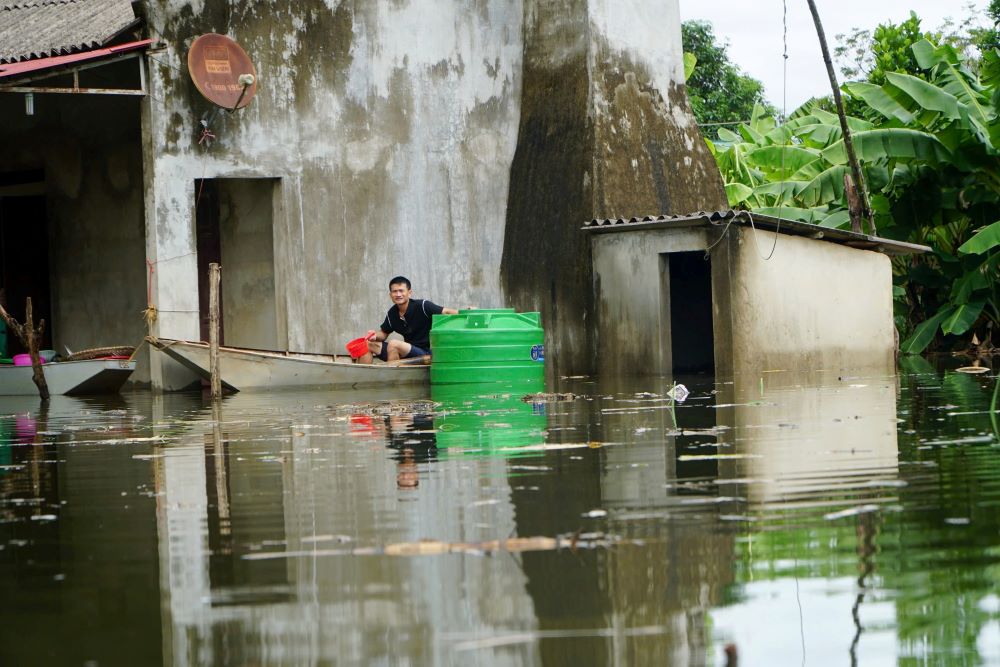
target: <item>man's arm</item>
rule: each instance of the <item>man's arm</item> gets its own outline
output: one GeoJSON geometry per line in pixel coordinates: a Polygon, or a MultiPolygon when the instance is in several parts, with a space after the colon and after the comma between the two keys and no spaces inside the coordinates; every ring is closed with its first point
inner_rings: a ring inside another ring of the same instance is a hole
{"type": "Polygon", "coordinates": [[[459,311],[455,309],[443,307],[442,310],[442,314],[449,315],[459,314],[458,313],[459,311]]]}

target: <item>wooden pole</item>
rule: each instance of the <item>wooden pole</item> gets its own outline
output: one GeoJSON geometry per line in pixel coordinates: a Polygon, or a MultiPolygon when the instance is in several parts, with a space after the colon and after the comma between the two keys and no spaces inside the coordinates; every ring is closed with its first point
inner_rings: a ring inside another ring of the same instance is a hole
{"type": "Polygon", "coordinates": [[[867,187],[858,161],[855,152],[835,72],[828,48],[824,30],[814,0],[807,0],[814,21],[830,83],[842,131],[845,146],[854,182],[861,200],[862,214],[868,221],[872,235],[877,235],[877,232],[867,194],[867,187]]]}
{"type": "Polygon", "coordinates": [[[40,398],[44,401],[48,400],[50,396],[38,354],[38,342],[44,332],[45,320],[40,320],[38,327],[34,328],[33,319],[33,312],[31,299],[29,296],[26,301],[26,321],[24,325],[19,324],[0,304],[0,319],[4,320],[9,330],[14,332],[23,345],[27,348],[31,358],[33,370],[33,380],[39,391],[40,398]]]}
{"type": "Polygon", "coordinates": [[[220,324],[219,291],[221,276],[221,266],[217,263],[211,263],[209,267],[209,358],[211,383],[211,396],[213,400],[221,397],[221,382],[219,364],[219,332],[220,324]]]}

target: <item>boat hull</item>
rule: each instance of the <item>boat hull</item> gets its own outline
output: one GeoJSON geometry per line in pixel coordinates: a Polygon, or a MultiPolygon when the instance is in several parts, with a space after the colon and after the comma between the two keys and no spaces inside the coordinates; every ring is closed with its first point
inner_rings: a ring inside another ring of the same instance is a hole
{"type": "MultiPolygon", "coordinates": [[[[124,383],[135,368],[135,361],[121,359],[93,359],[89,360],[57,362],[42,365],[43,372],[50,395],[94,395],[118,393],[124,383]]],[[[0,369],[0,396],[25,395],[38,395],[38,390],[33,380],[33,371],[31,366],[20,366],[2,365],[0,369]]]]}
{"type": "MultiPolygon", "coordinates": [[[[425,384],[429,382],[429,366],[423,365],[354,364],[346,357],[317,354],[283,352],[219,346],[219,362],[222,386],[231,391],[263,390],[287,387],[325,387],[339,389],[359,389],[411,384],[425,384]]],[[[155,348],[181,364],[203,379],[210,380],[209,347],[208,343],[149,337],[147,341],[155,348]]]]}

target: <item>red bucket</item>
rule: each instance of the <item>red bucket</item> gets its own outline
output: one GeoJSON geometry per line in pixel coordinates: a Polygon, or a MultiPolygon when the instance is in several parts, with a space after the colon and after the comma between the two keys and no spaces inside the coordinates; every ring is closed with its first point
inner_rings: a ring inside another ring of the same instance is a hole
{"type": "Polygon", "coordinates": [[[368,352],[367,337],[361,337],[349,341],[345,346],[352,359],[356,359],[362,356],[368,352]]]}

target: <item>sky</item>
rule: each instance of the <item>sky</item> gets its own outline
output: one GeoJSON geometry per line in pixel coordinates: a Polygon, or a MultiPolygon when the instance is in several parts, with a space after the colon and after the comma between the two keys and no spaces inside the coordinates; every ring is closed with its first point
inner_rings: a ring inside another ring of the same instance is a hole
{"type": "MultiPolygon", "coordinates": [[[[705,20],[712,24],[719,41],[727,41],[730,60],[748,74],[764,83],[766,98],[780,110],[784,108],[789,113],[813,96],[830,95],[830,86],[807,0],[787,0],[787,37],[788,47],[787,80],[783,73],[783,0],[679,0],[681,20],[705,20]]],[[[854,28],[870,29],[887,21],[898,23],[908,18],[911,10],[916,12],[924,30],[936,30],[948,16],[957,20],[968,15],[968,0],[815,0],[832,55],[837,34],[848,33],[854,28]]],[[[989,0],[974,0],[970,2],[981,16],[989,0]]],[[[838,68],[838,81],[842,78],[838,68]]]]}

